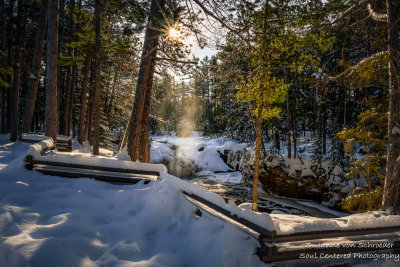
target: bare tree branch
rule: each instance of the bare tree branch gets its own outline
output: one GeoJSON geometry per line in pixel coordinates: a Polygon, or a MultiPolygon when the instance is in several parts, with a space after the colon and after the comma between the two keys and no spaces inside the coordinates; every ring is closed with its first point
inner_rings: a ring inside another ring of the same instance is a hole
{"type": "Polygon", "coordinates": [[[166,121],[160,117],[150,114],[149,117],[161,123],[168,124],[169,122],[170,121],[166,121]]]}
{"type": "Polygon", "coordinates": [[[373,10],[371,4],[368,4],[367,7],[369,13],[372,18],[376,21],[383,22],[387,22],[388,15],[385,13],[378,13],[373,10]]]}
{"type": "Polygon", "coordinates": [[[171,58],[169,58],[157,57],[156,60],[166,61],[171,62],[182,64],[198,64],[198,61],[183,61],[171,58]]]}
{"type": "Polygon", "coordinates": [[[248,42],[239,32],[228,25],[221,19],[215,15],[210,11],[198,0],[193,0],[205,13],[213,18],[218,21],[221,25],[229,30],[235,34],[246,43],[248,43],[248,42]]]}
{"type": "Polygon", "coordinates": [[[346,31],[349,31],[353,29],[358,25],[364,22],[370,18],[372,16],[370,15],[368,16],[363,19],[352,24],[348,27],[346,31]]]}

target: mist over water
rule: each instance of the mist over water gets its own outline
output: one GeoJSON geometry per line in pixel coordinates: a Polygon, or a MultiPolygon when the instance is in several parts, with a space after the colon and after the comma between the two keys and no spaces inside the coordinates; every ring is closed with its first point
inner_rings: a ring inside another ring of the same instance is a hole
{"type": "Polygon", "coordinates": [[[198,103],[199,102],[194,99],[192,99],[191,104],[185,105],[184,110],[182,116],[182,126],[179,132],[179,137],[184,137],[182,138],[191,137],[193,132],[194,131],[196,130],[196,117],[198,117],[201,112],[201,109],[197,107],[199,107],[198,103]]]}

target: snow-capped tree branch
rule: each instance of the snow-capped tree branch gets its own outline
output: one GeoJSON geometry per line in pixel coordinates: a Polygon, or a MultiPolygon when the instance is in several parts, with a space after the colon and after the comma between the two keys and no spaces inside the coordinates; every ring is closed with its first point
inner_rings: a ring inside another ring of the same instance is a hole
{"type": "Polygon", "coordinates": [[[352,75],[356,69],[367,61],[376,59],[377,58],[381,57],[387,54],[387,51],[381,51],[369,57],[365,58],[359,62],[355,65],[346,70],[338,75],[332,77],[332,76],[329,77],[325,80],[330,81],[334,81],[338,79],[344,77],[342,76],[347,76],[347,77],[352,75]]]}
{"type": "Polygon", "coordinates": [[[378,13],[373,10],[371,5],[370,2],[367,6],[368,11],[371,17],[376,21],[383,22],[387,22],[388,15],[385,13],[378,13]]]}
{"type": "Polygon", "coordinates": [[[326,26],[329,25],[333,25],[338,23],[344,19],[352,13],[352,12],[360,9],[367,5],[368,5],[374,1],[376,0],[362,0],[358,3],[350,7],[341,15],[332,22],[327,24],[323,24],[326,26]]]}

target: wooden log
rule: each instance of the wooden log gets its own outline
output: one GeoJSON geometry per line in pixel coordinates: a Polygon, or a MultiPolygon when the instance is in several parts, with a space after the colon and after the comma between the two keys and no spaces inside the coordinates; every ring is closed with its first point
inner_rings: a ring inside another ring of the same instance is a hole
{"type": "MultiPolygon", "coordinates": [[[[342,246],[336,247],[313,248],[309,248],[279,252],[272,254],[272,256],[265,254],[261,251],[260,251],[259,255],[264,262],[275,262],[291,260],[295,260],[295,259],[299,260],[302,255],[309,255],[314,256],[315,259],[322,259],[323,256],[331,254],[345,254],[361,252],[375,251],[392,250],[396,249],[396,250],[400,248],[400,241],[395,241],[391,247],[384,248],[366,247],[361,246],[349,247],[342,246]]],[[[332,261],[337,261],[337,258],[331,258],[332,261]]]]}
{"type": "Polygon", "coordinates": [[[277,235],[272,238],[267,237],[263,237],[262,242],[266,243],[273,242],[279,243],[280,242],[286,242],[299,241],[320,239],[340,237],[377,234],[385,233],[400,232],[400,226],[393,226],[391,227],[367,228],[363,229],[349,230],[334,230],[318,231],[299,233],[292,234],[286,235],[277,235]]]}
{"type": "Polygon", "coordinates": [[[34,169],[46,175],[50,175],[71,178],[92,178],[97,180],[109,182],[114,183],[135,184],[140,181],[142,181],[146,184],[157,179],[157,177],[133,176],[126,175],[119,173],[115,174],[104,172],[84,172],[84,170],[80,170],[75,168],[66,168],[41,165],[36,165],[34,169]]]}
{"type": "Polygon", "coordinates": [[[38,164],[51,166],[55,166],[73,168],[77,168],[91,170],[96,170],[113,172],[126,173],[134,174],[147,175],[159,176],[161,174],[160,173],[156,171],[138,170],[119,168],[110,167],[98,166],[85,165],[81,164],[76,164],[60,162],[56,162],[39,160],[33,159],[29,160],[27,159],[28,162],[34,164],[38,164]]]}
{"type": "Polygon", "coordinates": [[[251,222],[244,218],[242,218],[234,214],[231,214],[231,212],[209,201],[201,197],[194,194],[183,191],[183,194],[213,209],[222,214],[230,219],[231,219],[258,233],[263,236],[270,237],[268,238],[273,238],[276,233],[275,231],[270,231],[252,222],[251,222]]]}
{"type": "Polygon", "coordinates": [[[40,140],[34,140],[22,138],[18,140],[21,142],[28,143],[30,143],[32,144],[40,142],[40,140]]]}

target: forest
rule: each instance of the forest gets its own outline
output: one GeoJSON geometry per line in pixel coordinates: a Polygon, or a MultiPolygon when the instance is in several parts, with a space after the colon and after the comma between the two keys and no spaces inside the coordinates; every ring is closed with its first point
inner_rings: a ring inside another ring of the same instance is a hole
{"type": "Polygon", "coordinates": [[[2,134],[9,133],[11,141],[15,142],[25,133],[41,133],[54,139],[59,135],[70,136],[82,145],[92,146],[93,155],[98,155],[101,147],[118,153],[126,149],[131,161],[150,162],[151,144],[155,136],[190,137],[193,132],[201,132],[205,138],[228,138],[251,145],[252,169],[245,178],[253,189],[253,210],[257,210],[257,180],[291,175],[282,172],[283,164],[272,170],[267,168],[274,159],[281,162],[299,159],[302,163],[309,162],[315,176],[322,177],[323,188],[334,169],[327,170],[322,166],[329,161],[342,170],[340,179],[358,181],[352,190],[343,191],[334,204],[336,208],[350,212],[385,209],[395,213],[399,206],[400,160],[400,6],[397,0],[194,0],[177,1],[173,0],[0,0],[0,37],[0,129],[2,134]]]}

